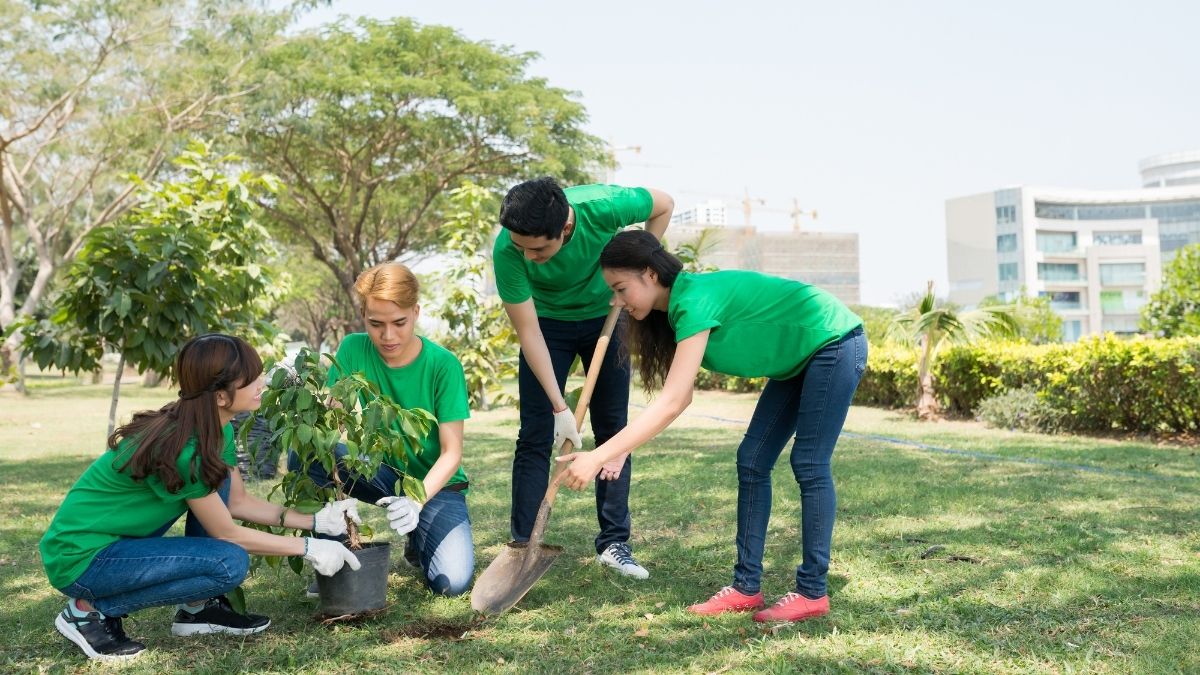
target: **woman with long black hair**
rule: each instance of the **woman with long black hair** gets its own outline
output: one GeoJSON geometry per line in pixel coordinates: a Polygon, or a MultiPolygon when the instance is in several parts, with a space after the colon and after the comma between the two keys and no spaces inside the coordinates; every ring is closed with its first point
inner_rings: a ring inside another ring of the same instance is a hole
{"type": "Polygon", "coordinates": [[[646,391],[663,388],[642,415],[594,451],[567,455],[566,485],[579,490],[590,482],[605,462],[641,446],[663,430],[691,404],[695,379],[700,368],[737,376],[769,378],[737,452],[738,495],[736,557],[732,584],[688,610],[703,615],[759,610],[765,606],[760,586],[766,533],[771,506],[771,471],[788,440],[795,436],[790,459],[801,496],[803,562],[797,567],[794,588],[771,607],[755,613],[755,621],[797,621],[829,613],[826,582],[836,502],[830,460],[855,390],[866,365],[867,345],[860,319],[828,292],[801,282],[740,270],[691,275],[650,233],[634,230],[617,233],[600,255],[600,266],[617,304],[625,308],[632,319],[626,344],[637,362],[646,391]]]}
{"type": "Polygon", "coordinates": [[[248,635],[267,629],[268,617],[236,613],[224,594],[239,586],[249,570],[249,554],[304,556],[319,574],[332,575],[346,564],[357,570],[360,564],[350,551],[337,541],[276,535],[238,525],[234,519],[335,535],[345,532],[347,517],[358,520],[354,499],[331,503],[314,515],[287,509],[248,494],[236,469],[236,450],[230,421],[236,413],[260,407],[262,362],[252,347],[238,337],[213,333],[188,340],[177,355],[174,374],[180,386],[179,397],[158,410],[140,412],[109,436],[108,450],[89,466],[68,492],[39,546],[49,582],[69,598],[55,622],[56,628],[92,659],[123,660],[137,656],[146,647],[125,635],[121,619],[132,611],[154,606],[177,605],[171,634],[179,636],[213,633],[248,635]],[[185,511],[189,514],[184,537],[162,536],[185,511]]]}

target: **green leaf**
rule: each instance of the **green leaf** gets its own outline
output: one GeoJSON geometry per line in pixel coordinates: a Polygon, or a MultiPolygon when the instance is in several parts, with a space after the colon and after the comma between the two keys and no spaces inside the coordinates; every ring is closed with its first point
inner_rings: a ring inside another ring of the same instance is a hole
{"type": "Polygon", "coordinates": [[[246,614],[246,603],[245,594],[242,587],[240,585],[227,594],[232,609],[239,614],[246,614]]]}
{"type": "Polygon", "coordinates": [[[293,572],[298,575],[302,575],[304,562],[302,556],[289,556],[287,559],[288,565],[293,572]]]}
{"type": "Polygon", "coordinates": [[[426,493],[423,481],[405,473],[402,481],[403,493],[412,499],[422,504],[427,501],[426,493]]]}

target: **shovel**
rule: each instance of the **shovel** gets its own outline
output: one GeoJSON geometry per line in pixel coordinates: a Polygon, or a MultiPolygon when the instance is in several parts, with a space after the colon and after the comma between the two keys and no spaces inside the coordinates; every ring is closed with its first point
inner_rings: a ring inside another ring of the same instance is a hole
{"type": "MultiPolygon", "coordinates": [[[[473,609],[489,615],[502,613],[516,604],[544,574],[562,551],[562,547],[543,544],[544,530],[565,469],[566,463],[555,462],[551,479],[538,511],[528,542],[509,542],[477,580],[472,591],[471,604],[473,609]]],[[[581,427],[610,339],[621,310],[619,307],[612,307],[596,345],[582,392],[576,407],[575,418],[577,428],[581,427]]],[[[563,445],[559,455],[565,455],[573,450],[572,442],[568,440],[563,445]]]]}

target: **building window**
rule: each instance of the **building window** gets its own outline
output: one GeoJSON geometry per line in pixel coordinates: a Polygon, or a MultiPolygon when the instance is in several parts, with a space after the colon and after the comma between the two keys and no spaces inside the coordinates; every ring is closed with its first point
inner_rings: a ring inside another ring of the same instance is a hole
{"type": "Polygon", "coordinates": [[[1145,292],[1140,290],[1102,290],[1100,294],[1102,311],[1106,313],[1137,313],[1146,303],[1145,292]]]}
{"type": "Polygon", "coordinates": [[[1106,285],[1143,285],[1145,281],[1145,263],[1109,263],[1100,265],[1101,284],[1106,285]]]}
{"type": "Polygon", "coordinates": [[[1002,263],[998,265],[998,271],[999,281],[1014,281],[1018,279],[1018,263],[1002,263]]]}
{"type": "Polygon", "coordinates": [[[999,206],[995,207],[996,217],[997,224],[1006,224],[1016,222],[1016,206],[999,206]]]}
{"type": "Polygon", "coordinates": [[[1104,316],[1102,319],[1102,331],[1126,335],[1138,333],[1138,316],[1104,316]]]}
{"type": "Polygon", "coordinates": [[[1054,310],[1076,310],[1082,308],[1081,293],[1078,291],[1051,291],[1053,292],[1041,291],[1038,296],[1050,298],[1050,307],[1054,310]]]}
{"type": "Polygon", "coordinates": [[[1048,219],[1074,220],[1076,218],[1075,211],[1075,207],[1070,205],[1050,204],[1039,202],[1035,204],[1035,214],[1037,218],[1048,219]]]}
{"type": "Polygon", "coordinates": [[[1005,234],[997,236],[997,246],[996,250],[1001,253],[1008,252],[1012,252],[1017,250],[1017,234],[1005,234]]]}
{"type": "Polygon", "coordinates": [[[1062,332],[1062,338],[1064,342],[1075,342],[1079,340],[1082,335],[1082,322],[1078,320],[1063,321],[1062,332]]]}
{"type": "Polygon", "coordinates": [[[1077,238],[1075,232],[1054,232],[1038,231],[1036,235],[1037,241],[1037,250],[1046,253],[1057,253],[1071,251],[1076,248],[1077,238]]]}
{"type": "Polygon", "coordinates": [[[1077,281],[1081,280],[1080,269],[1078,263],[1038,263],[1038,279],[1044,281],[1077,281]]]}
{"type": "Polygon", "coordinates": [[[1146,217],[1146,206],[1139,204],[1132,205],[1077,205],[1077,220],[1125,220],[1142,219],[1146,217]]]}
{"type": "Polygon", "coordinates": [[[1105,231],[1103,232],[1095,232],[1093,238],[1093,244],[1099,246],[1126,245],[1142,245],[1142,233],[1139,231],[1105,231]]]}

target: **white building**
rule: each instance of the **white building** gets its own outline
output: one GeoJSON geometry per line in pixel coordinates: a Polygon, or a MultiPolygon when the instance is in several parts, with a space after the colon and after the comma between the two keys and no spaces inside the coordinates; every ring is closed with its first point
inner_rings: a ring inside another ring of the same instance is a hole
{"type": "Polygon", "coordinates": [[[1051,297],[1051,306],[1064,319],[1064,340],[1106,332],[1129,334],[1137,332],[1141,308],[1160,285],[1163,267],[1182,246],[1200,242],[1200,151],[1156,156],[1140,162],[1144,189],[1113,191],[1080,190],[1023,186],[946,200],[947,248],[951,302],[971,306],[988,296],[1015,297],[1024,288],[1028,294],[1051,297]]]}
{"type": "Polygon", "coordinates": [[[674,213],[670,221],[670,225],[704,225],[723,226],[728,224],[725,203],[719,200],[709,200],[692,208],[674,213]]]}

